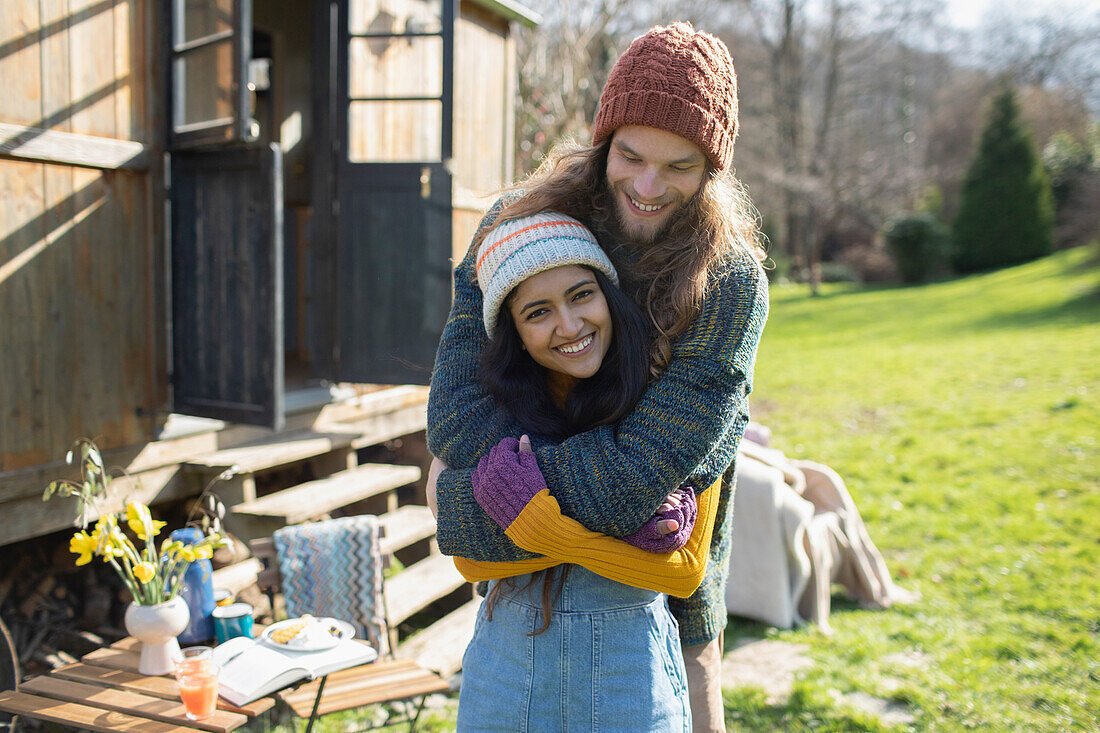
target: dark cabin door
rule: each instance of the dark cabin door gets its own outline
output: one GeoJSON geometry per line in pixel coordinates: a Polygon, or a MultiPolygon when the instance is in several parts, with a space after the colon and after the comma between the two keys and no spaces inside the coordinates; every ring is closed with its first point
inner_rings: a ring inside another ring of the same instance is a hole
{"type": "Polygon", "coordinates": [[[171,158],[172,303],[173,321],[173,382],[175,409],[181,413],[281,428],[284,420],[282,181],[281,151],[276,143],[266,147],[177,152],[171,158]]]}
{"type": "Polygon", "coordinates": [[[255,136],[250,115],[247,71],[251,55],[251,6],[249,0],[165,0],[169,59],[169,227],[171,277],[173,409],[177,412],[281,429],[284,422],[283,243],[282,155],[278,145],[263,146],[250,142],[255,136]]]}
{"type": "Polygon", "coordinates": [[[340,381],[428,384],[439,339],[451,304],[451,176],[445,163],[451,158],[453,39],[455,0],[341,0],[333,25],[337,28],[334,60],[337,97],[333,125],[335,181],[333,187],[337,271],[336,376],[340,381]]]}

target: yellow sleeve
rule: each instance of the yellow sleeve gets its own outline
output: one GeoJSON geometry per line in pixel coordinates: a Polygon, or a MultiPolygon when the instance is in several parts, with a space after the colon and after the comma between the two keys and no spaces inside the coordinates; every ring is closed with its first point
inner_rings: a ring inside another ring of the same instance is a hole
{"type": "Polygon", "coordinates": [[[453,560],[456,567],[466,580],[473,583],[515,576],[539,571],[562,564],[562,561],[544,557],[508,562],[480,561],[454,556],[453,560]]]}
{"type": "MultiPolygon", "coordinates": [[[[686,598],[696,590],[704,578],[720,496],[721,482],[720,477],[711,487],[697,495],[697,518],[691,537],[681,549],[663,554],[647,552],[618,539],[590,531],[574,520],[562,514],[558,503],[545,488],[536,494],[507,529],[505,534],[521,548],[546,556],[535,561],[543,561],[554,557],[555,564],[563,562],[578,564],[603,577],[630,585],[686,598]]],[[[500,566],[513,566],[521,563],[489,563],[500,566]]]]}

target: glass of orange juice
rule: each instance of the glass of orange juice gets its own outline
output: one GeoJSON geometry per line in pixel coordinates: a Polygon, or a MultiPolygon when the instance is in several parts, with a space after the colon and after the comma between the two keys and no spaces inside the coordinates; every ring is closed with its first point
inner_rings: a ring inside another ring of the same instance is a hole
{"type": "Polygon", "coordinates": [[[183,657],[176,663],[176,677],[179,687],[180,697],[185,709],[186,715],[190,720],[197,720],[207,717],[213,713],[216,707],[217,695],[218,665],[212,660],[212,650],[208,647],[193,647],[183,650],[183,657]]]}

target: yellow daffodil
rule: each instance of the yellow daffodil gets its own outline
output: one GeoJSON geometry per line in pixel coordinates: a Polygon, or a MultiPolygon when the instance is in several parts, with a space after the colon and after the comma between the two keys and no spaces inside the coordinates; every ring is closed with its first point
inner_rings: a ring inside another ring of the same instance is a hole
{"type": "Polygon", "coordinates": [[[85,565],[91,561],[95,553],[98,542],[97,538],[87,534],[84,530],[74,534],[70,541],[69,547],[70,551],[80,556],[74,561],[77,566],[85,565]]]}
{"type": "Polygon", "coordinates": [[[204,543],[193,547],[193,551],[196,559],[211,559],[213,556],[213,549],[211,545],[204,543]]]}
{"type": "Polygon", "coordinates": [[[157,535],[167,522],[153,520],[149,508],[144,504],[135,502],[127,505],[126,510],[126,519],[131,530],[142,540],[148,542],[150,538],[157,535]]]}
{"type": "Polygon", "coordinates": [[[185,545],[180,548],[179,553],[178,553],[180,557],[188,562],[193,562],[196,558],[195,549],[189,545],[185,545]]]}
{"type": "Polygon", "coordinates": [[[109,562],[111,557],[120,557],[126,554],[124,546],[130,542],[120,530],[114,515],[104,515],[97,522],[92,535],[97,541],[97,550],[104,558],[104,562],[109,562]]]}
{"type": "Polygon", "coordinates": [[[153,564],[149,562],[143,562],[133,567],[133,574],[142,584],[147,583],[155,577],[156,570],[153,564]]]}

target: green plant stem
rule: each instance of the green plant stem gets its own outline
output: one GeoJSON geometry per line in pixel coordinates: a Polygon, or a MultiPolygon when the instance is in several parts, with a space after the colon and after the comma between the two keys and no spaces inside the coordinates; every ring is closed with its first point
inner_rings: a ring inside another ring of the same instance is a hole
{"type": "Polygon", "coordinates": [[[115,569],[130,591],[135,601],[140,605],[148,605],[142,601],[147,600],[136,582],[119,564],[113,556],[107,556],[107,560],[115,569]]]}

